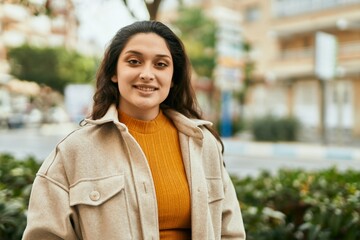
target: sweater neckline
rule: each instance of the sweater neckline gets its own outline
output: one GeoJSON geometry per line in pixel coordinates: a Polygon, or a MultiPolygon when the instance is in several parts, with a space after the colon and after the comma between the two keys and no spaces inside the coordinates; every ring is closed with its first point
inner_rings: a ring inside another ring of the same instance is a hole
{"type": "Polygon", "coordinates": [[[147,134],[156,132],[160,130],[167,122],[168,121],[166,117],[161,110],[160,110],[158,115],[152,120],[148,120],[150,121],[136,119],[121,111],[119,111],[119,121],[123,123],[127,126],[130,131],[139,132],[137,133],[147,134]]]}

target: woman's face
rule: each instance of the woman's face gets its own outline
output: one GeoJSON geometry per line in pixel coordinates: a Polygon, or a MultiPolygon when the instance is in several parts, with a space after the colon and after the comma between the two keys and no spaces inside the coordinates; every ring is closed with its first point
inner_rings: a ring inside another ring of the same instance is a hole
{"type": "Polygon", "coordinates": [[[152,120],[158,115],[160,105],[168,96],[172,83],[172,78],[174,69],[172,57],[164,39],[158,35],[153,33],[139,33],[130,38],[128,42],[125,46],[119,57],[117,65],[116,74],[112,77],[112,81],[117,83],[120,94],[120,101],[119,106],[121,110],[128,115],[141,120],[152,120]]]}

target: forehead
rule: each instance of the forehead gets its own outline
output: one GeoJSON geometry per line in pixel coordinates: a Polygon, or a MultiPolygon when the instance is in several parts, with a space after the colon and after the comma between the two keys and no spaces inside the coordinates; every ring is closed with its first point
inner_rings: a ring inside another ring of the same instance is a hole
{"type": "Polygon", "coordinates": [[[170,52],[169,48],[164,38],[154,33],[138,33],[134,35],[133,35],[126,44],[122,52],[125,53],[128,51],[131,51],[136,50],[134,51],[156,52],[156,54],[164,54],[171,55],[170,52]]]}

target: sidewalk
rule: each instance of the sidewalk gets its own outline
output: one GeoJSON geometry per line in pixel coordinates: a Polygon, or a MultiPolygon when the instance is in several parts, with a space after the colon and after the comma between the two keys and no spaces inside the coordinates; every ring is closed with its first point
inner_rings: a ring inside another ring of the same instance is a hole
{"type": "Polygon", "coordinates": [[[355,147],[337,146],[326,146],[319,144],[291,143],[254,142],[243,141],[233,138],[224,138],[223,140],[225,147],[225,155],[235,155],[253,157],[265,157],[286,158],[310,160],[333,160],[356,161],[360,161],[360,149],[355,147]]]}

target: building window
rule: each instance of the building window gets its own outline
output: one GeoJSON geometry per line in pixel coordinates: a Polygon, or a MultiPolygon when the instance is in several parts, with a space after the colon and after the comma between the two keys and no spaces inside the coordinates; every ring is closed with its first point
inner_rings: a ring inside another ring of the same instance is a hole
{"type": "Polygon", "coordinates": [[[246,22],[255,22],[259,20],[261,16],[260,10],[258,6],[250,6],[252,7],[248,7],[245,11],[245,18],[246,22]]]}

